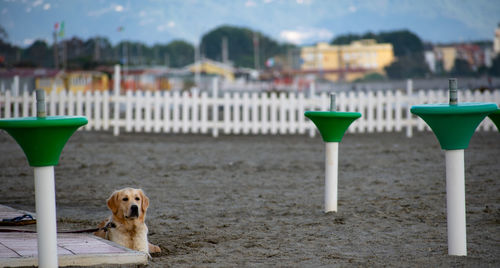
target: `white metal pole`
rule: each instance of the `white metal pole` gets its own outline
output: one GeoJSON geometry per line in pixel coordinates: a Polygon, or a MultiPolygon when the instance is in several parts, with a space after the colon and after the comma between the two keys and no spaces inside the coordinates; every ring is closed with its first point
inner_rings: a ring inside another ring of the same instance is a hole
{"type": "Polygon", "coordinates": [[[325,151],[326,155],[325,156],[325,212],[337,211],[338,173],[338,142],[326,142],[325,151]]]}
{"type": "Polygon", "coordinates": [[[113,133],[114,137],[119,135],[119,121],[120,107],[119,103],[120,99],[120,84],[121,82],[120,65],[115,65],[114,68],[114,74],[113,78],[114,80],[113,91],[114,111],[114,120],[113,125],[114,123],[113,133]]]}
{"type": "Polygon", "coordinates": [[[55,192],[54,171],[54,166],[46,166],[44,167],[34,167],[35,190],[36,206],[37,225],[36,223],[38,246],[38,266],[42,268],[47,267],[58,267],[57,250],[57,237],[56,214],[55,192]]]}
{"type": "Polygon", "coordinates": [[[466,238],[466,221],[465,198],[464,164],[464,152],[463,148],[458,150],[445,150],[446,166],[446,181],[447,203],[447,217],[448,239],[448,254],[450,255],[467,256],[466,238]]]}

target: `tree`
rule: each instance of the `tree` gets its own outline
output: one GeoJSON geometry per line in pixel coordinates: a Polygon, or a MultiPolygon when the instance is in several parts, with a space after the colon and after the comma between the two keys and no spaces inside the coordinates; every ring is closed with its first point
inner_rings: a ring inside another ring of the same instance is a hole
{"type": "Polygon", "coordinates": [[[397,30],[399,31],[381,32],[376,34],[369,32],[362,35],[350,33],[343,35],[338,36],[329,43],[339,45],[345,44],[349,44],[353,41],[364,39],[375,39],[379,43],[389,43],[393,45],[395,56],[401,56],[423,52],[423,43],[419,37],[415,34],[407,30],[397,30]]]}
{"type": "MultiPolygon", "coordinates": [[[[236,66],[250,67],[254,67],[254,32],[250,29],[242,27],[225,26],[221,26],[209,32],[202,37],[201,45],[202,51],[206,57],[218,61],[222,61],[222,39],[227,37],[229,60],[233,61],[236,66]]],[[[286,55],[288,49],[295,47],[290,44],[281,44],[261,33],[255,33],[258,37],[259,55],[259,61],[262,65],[268,58],[280,55],[286,55]]]]}
{"type": "Polygon", "coordinates": [[[9,66],[14,64],[18,62],[20,56],[21,50],[22,49],[18,47],[10,44],[0,39],[0,66],[9,66]]]}
{"type": "Polygon", "coordinates": [[[415,54],[422,53],[424,47],[422,42],[420,38],[415,34],[407,30],[402,30],[398,31],[386,32],[382,32],[376,36],[377,42],[382,43],[390,43],[393,45],[394,51],[395,56],[402,56],[415,54]]]}
{"type": "Polygon", "coordinates": [[[472,76],[474,73],[470,65],[466,60],[457,58],[454,62],[454,65],[450,73],[451,75],[461,77],[468,76],[472,76]]]}
{"type": "Polygon", "coordinates": [[[332,40],[330,43],[334,45],[345,45],[350,44],[354,41],[360,40],[363,39],[376,39],[377,41],[377,35],[373,33],[369,32],[366,33],[362,35],[350,33],[342,35],[340,35],[332,40]]]}
{"type": "Polygon", "coordinates": [[[389,78],[394,79],[401,79],[423,77],[430,72],[429,71],[428,67],[423,58],[422,54],[415,54],[399,57],[397,61],[394,62],[390,65],[384,68],[389,78]]]}
{"type": "Polygon", "coordinates": [[[52,55],[53,57],[52,51],[44,41],[40,40],[36,40],[33,44],[23,51],[21,61],[26,63],[30,62],[37,66],[50,67],[52,66],[52,55]]]}
{"type": "Polygon", "coordinates": [[[387,78],[383,75],[379,73],[373,72],[375,73],[369,73],[364,76],[364,77],[354,80],[354,82],[367,82],[382,81],[386,79],[387,78]]]}
{"type": "Polygon", "coordinates": [[[5,29],[0,25],[0,40],[4,40],[8,39],[8,35],[5,29]]]}
{"type": "Polygon", "coordinates": [[[500,77],[500,54],[498,54],[493,60],[491,68],[489,70],[489,74],[496,77],[500,77]]]}
{"type": "Polygon", "coordinates": [[[174,40],[166,46],[166,50],[169,56],[170,66],[178,68],[179,67],[183,67],[194,62],[194,46],[184,41],[180,40],[174,40]]]}

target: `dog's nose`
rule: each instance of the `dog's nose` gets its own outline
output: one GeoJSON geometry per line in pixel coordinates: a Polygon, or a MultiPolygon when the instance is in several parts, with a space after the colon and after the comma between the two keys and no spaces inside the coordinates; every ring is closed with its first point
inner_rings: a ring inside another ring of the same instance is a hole
{"type": "Polygon", "coordinates": [[[129,216],[134,217],[138,217],[138,206],[136,205],[132,205],[131,208],[131,215],[129,216]]]}

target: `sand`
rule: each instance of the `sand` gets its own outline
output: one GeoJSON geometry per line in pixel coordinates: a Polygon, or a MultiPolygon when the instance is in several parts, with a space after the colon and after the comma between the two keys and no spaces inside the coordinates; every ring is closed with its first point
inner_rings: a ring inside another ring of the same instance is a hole
{"type": "MultiPolygon", "coordinates": [[[[113,190],[128,187],[142,188],[151,200],[147,218],[151,241],[164,249],[150,261],[149,267],[212,267],[261,266],[265,267],[372,266],[413,267],[463,266],[470,267],[487,266],[500,267],[500,132],[476,132],[465,154],[466,170],[467,234],[468,257],[447,256],[445,168],[444,154],[432,132],[416,133],[413,138],[406,138],[403,133],[365,134],[346,134],[339,148],[339,212],[324,214],[323,209],[324,171],[324,144],[319,136],[312,138],[305,136],[223,136],[216,138],[198,135],[124,134],[114,138],[110,132],[93,132],[79,131],[70,139],[61,156],[60,164],[55,168],[58,229],[92,228],[109,215],[106,200],[113,190]]],[[[4,132],[0,132],[0,203],[20,209],[35,211],[33,173],[17,143],[4,132]]]]}

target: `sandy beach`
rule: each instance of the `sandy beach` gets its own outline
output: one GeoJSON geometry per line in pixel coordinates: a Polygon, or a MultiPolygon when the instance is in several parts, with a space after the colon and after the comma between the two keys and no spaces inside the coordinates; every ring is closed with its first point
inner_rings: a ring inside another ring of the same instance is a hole
{"type": "MultiPolygon", "coordinates": [[[[147,267],[330,267],[334,266],[447,267],[500,267],[500,133],[496,131],[475,133],[465,154],[465,165],[468,257],[447,256],[445,165],[444,153],[431,132],[415,133],[412,139],[401,133],[346,134],[339,147],[339,212],[324,214],[323,209],[324,171],[324,144],[321,138],[295,135],[269,136],[224,136],[213,138],[209,136],[124,133],[115,138],[110,132],[77,132],[68,142],[55,169],[58,229],[92,228],[109,215],[105,201],[113,191],[125,187],[142,188],[150,198],[147,222],[150,232],[149,240],[162,248],[163,252],[154,256],[147,267]]],[[[20,148],[3,130],[0,134],[0,204],[35,212],[33,172],[20,148]]]]}

